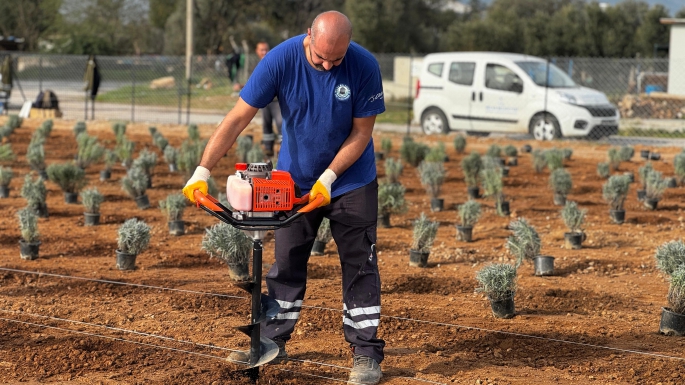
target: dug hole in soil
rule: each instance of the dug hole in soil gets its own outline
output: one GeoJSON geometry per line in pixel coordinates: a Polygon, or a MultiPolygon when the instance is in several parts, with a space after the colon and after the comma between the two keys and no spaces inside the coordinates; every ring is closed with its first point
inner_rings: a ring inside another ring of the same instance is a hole
{"type": "MultiPolygon", "coordinates": [[[[378,336],[386,340],[383,384],[421,384],[413,378],[442,383],[473,384],[546,384],[557,383],[638,384],[681,384],[685,339],[658,335],[661,308],[666,305],[667,282],[654,266],[655,247],[681,237],[683,230],[683,188],[667,189],[657,211],[645,210],[631,187],[626,204],[626,222],[620,226],[612,223],[600,189],[604,181],[596,175],[596,164],[605,160],[608,146],[578,142],[545,143],[468,137],[466,152],[484,152],[490,144],[542,147],[572,147],[573,159],[565,162],[575,184],[568,198],[589,211],[582,250],[563,249],[565,228],[548,185],[549,172],[534,173],[530,154],[522,154],[504,181],[504,191],[511,206],[510,217],[496,216],[494,201],[480,198],[484,215],[473,228],[473,243],[456,241],[457,207],[468,198],[460,163],[463,156],[453,151],[453,135],[414,138],[432,145],[444,140],[447,148],[447,178],[443,187],[444,211],[433,212],[415,168],[406,165],[400,181],[407,189],[408,213],[391,217],[392,228],[378,228],[378,259],[381,273],[382,315],[378,336]],[[523,217],[536,227],[543,241],[541,254],[555,256],[554,276],[536,277],[530,262],[518,269],[518,290],[515,296],[516,316],[511,319],[494,319],[486,296],[476,292],[475,272],[490,262],[513,262],[505,246],[510,220],[523,217]],[[412,221],[422,213],[441,223],[426,268],[409,268],[409,251],[412,234],[412,221]],[[634,354],[624,350],[656,353],[681,359],[634,354]]],[[[181,189],[185,180],[180,173],[171,173],[143,124],[128,124],[127,137],[136,142],[136,153],[146,147],[158,154],[153,187],[147,191],[152,208],[142,211],[119,187],[125,169],[116,164],[109,181],[99,181],[100,164],[86,169],[89,186],[95,186],[105,195],[100,226],[84,226],[83,205],[67,205],[57,185],[46,181],[50,218],[38,220],[42,243],[38,260],[20,260],[18,247],[20,234],[15,213],[26,205],[18,193],[29,168],[24,157],[31,133],[43,121],[28,119],[8,138],[18,158],[7,164],[15,171],[9,198],[0,200],[1,267],[225,295],[219,296],[0,271],[0,383],[155,384],[238,384],[250,382],[234,370],[240,368],[223,360],[231,351],[212,348],[247,349],[250,340],[233,328],[249,319],[250,304],[246,294],[230,283],[227,266],[199,249],[205,228],[218,222],[203,211],[189,206],[183,215],[187,234],[173,237],[156,202],[181,189]],[[126,219],[137,217],[152,226],[151,247],[137,256],[135,271],[120,271],[115,267],[117,229],[126,219]],[[115,339],[40,327],[36,324],[107,336],[115,339]],[[136,335],[113,328],[165,336],[175,340],[136,335]],[[61,321],[56,318],[107,326],[111,329],[61,321]]],[[[287,347],[291,362],[263,367],[260,384],[333,384],[338,382],[308,375],[347,380],[348,370],[316,363],[351,367],[351,355],[341,329],[341,309],[341,271],[334,242],[328,244],[322,257],[310,258],[307,296],[298,325],[287,347]]],[[[57,121],[45,145],[46,163],[72,161],[76,148],[72,121],[57,121]]],[[[222,190],[227,176],[234,173],[235,153],[233,148],[212,172],[222,190]]],[[[88,132],[99,137],[109,149],[115,146],[109,122],[88,122],[88,132]]],[[[172,146],[179,147],[186,135],[186,126],[156,125],[172,146]]],[[[662,158],[653,167],[667,176],[673,176],[672,159],[681,149],[659,148],[662,158]]],[[[394,149],[384,157],[398,158],[402,134],[374,132],[377,152],[382,138],[391,138],[394,149]]],[[[274,243],[271,234],[264,240],[264,272],[273,264],[274,243]]],[[[619,172],[635,171],[645,162],[637,155],[632,162],[622,163],[619,172]]],[[[252,124],[246,131],[259,143],[261,128],[252,124]]],[[[208,138],[215,126],[200,126],[202,138],[208,138]]],[[[379,178],[383,178],[383,161],[377,162],[379,178]]]]}

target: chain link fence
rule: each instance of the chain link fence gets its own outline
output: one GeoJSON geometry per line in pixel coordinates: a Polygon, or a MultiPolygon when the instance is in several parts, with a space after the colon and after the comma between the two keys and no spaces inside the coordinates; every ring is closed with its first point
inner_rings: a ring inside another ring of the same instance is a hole
{"type": "MultiPolygon", "coordinates": [[[[246,55],[241,67],[229,74],[225,56],[193,56],[193,79],[189,84],[185,79],[185,58],[165,56],[127,57],[96,57],[102,81],[94,105],[87,106],[88,95],[84,88],[84,74],[89,57],[29,54],[13,54],[14,84],[9,100],[9,110],[18,110],[25,101],[34,101],[41,91],[50,90],[57,94],[64,119],[100,119],[165,123],[218,123],[236,102],[240,93],[234,87],[236,83],[244,84],[249,75],[249,70],[259,60],[255,54],[246,55]]],[[[685,138],[685,63],[675,65],[666,59],[553,58],[549,60],[571,77],[576,84],[603,92],[619,111],[621,117],[618,136],[685,138]]],[[[403,54],[377,54],[377,58],[381,69],[386,97],[387,112],[379,117],[379,122],[407,126],[411,118],[411,105],[422,57],[403,54]]]]}

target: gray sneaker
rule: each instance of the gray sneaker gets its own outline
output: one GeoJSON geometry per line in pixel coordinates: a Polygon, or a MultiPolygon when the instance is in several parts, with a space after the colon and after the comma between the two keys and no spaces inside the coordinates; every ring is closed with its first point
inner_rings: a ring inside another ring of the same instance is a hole
{"type": "Polygon", "coordinates": [[[378,384],[382,376],[382,373],[379,364],[371,357],[360,355],[354,355],[353,367],[350,373],[348,384],[354,384],[373,385],[378,384]]]}
{"type": "MultiPolygon", "coordinates": [[[[273,340],[279,348],[278,356],[271,361],[267,364],[279,364],[284,362],[288,360],[287,353],[285,349],[285,341],[279,339],[273,340]]],[[[228,360],[237,363],[248,364],[250,359],[249,350],[247,351],[237,351],[233,352],[229,355],[228,360]]]]}

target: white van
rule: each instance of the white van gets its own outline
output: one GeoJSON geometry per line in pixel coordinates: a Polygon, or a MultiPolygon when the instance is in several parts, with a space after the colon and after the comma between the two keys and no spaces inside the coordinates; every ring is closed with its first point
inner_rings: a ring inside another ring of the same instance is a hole
{"type": "Polygon", "coordinates": [[[457,52],[453,53],[436,53],[425,56],[413,105],[414,119],[418,120],[425,134],[447,133],[453,130],[462,130],[470,134],[485,135],[491,132],[520,133],[530,133],[538,140],[550,140],[562,137],[581,137],[600,138],[618,133],[619,111],[602,92],[576,85],[566,73],[542,58],[519,54],[487,52],[457,52]],[[549,78],[549,87],[545,86],[545,78],[549,78]]]}

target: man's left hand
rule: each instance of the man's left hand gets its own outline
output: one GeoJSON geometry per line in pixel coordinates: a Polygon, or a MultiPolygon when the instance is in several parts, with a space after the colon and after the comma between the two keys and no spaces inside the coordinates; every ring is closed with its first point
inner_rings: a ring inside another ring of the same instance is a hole
{"type": "Polygon", "coordinates": [[[329,204],[331,200],[331,187],[333,183],[337,178],[336,174],[330,169],[326,169],[316,182],[310,191],[309,201],[311,202],[319,195],[323,196],[324,200],[321,206],[324,206],[329,204]]]}

